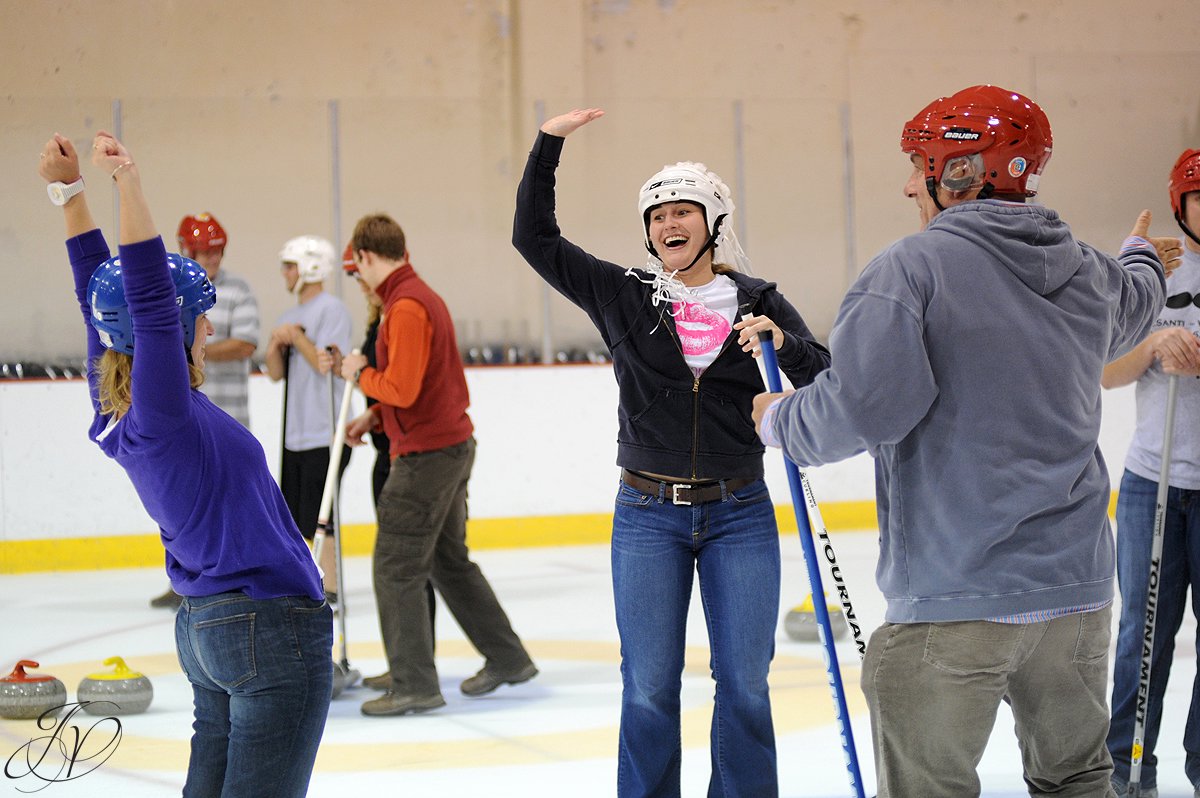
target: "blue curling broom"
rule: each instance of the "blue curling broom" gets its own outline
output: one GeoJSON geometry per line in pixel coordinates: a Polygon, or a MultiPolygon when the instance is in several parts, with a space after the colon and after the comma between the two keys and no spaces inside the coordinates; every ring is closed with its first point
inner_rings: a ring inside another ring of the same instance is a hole
{"type": "MultiPolygon", "coordinates": [[[[803,477],[798,467],[784,456],[784,462],[803,551],[821,640],[823,647],[828,678],[832,691],[849,780],[856,798],[865,798],[861,775],[843,683],[841,677],[829,613],[825,601],[816,599],[824,596],[823,584],[814,543],[812,530],[806,510],[805,493],[803,489],[803,477]]],[[[767,331],[759,335],[764,375],[770,392],[778,393],[783,391],[778,363],[771,333],[767,331]]]]}

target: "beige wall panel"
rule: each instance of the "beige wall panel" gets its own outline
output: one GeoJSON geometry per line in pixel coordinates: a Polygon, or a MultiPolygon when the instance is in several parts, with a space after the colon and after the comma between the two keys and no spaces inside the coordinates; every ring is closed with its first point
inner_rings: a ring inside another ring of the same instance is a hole
{"type": "MultiPolygon", "coordinates": [[[[535,0],[350,0],[339,4],[150,0],[0,2],[0,153],[9,188],[0,199],[0,276],[19,291],[0,299],[0,359],[47,358],[80,352],[74,312],[61,303],[69,281],[60,269],[33,283],[23,265],[32,260],[61,266],[61,218],[47,204],[30,162],[54,128],[84,142],[108,120],[112,98],[123,99],[125,136],[146,166],[147,187],[162,230],[170,235],[181,214],[208,207],[230,228],[229,268],[250,278],[263,300],[265,329],[289,302],[279,285],[276,254],[284,239],[303,231],[335,234],[328,101],[339,101],[342,140],[341,237],[365,208],[391,210],[410,233],[417,264],[449,301],[465,343],[542,335],[541,283],[510,247],[513,193],[542,107],[547,115],[580,105],[601,105],[610,115],[569,142],[562,171],[562,222],[567,234],[598,255],[626,264],[643,262],[634,201],[637,187],[662,164],[685,158],[705,160],[730,183],[744,210],[749,255],[779,281],[822,336],[845,286],[846,263],[840,108],[848,105],[853,146],[854,272],[887,244],[917,227],[914,206],[899,195],[908,170],[896,144],[900,125],[932,98],[975,82],[994,82],[1027,92],[1047,106],[1058,141],[1043,195],[1087,238],[1114,245],[1138,207],[1150,205],[1168,230],[1163,175],[1182,146],[1200,145],[1200,90],[1195,87],[1200,3],[1013,0],[1001,7],[950,0],[535,0]],[[732,103],[743,102],[745,186],[738,186],[732,103]],[[1092,121],[1097,107],[1112,117],[1103,127],[1092,121]]],[[[590,323],[576,310],[555,299],[550,332],[564,343],[595,341],[590,323]]],[[[93,185],[89,196],[105,229],[112,228],[111,194],[93,185]]],[[[358,326],[363,315],[352,288],[344,286],[358,326]]]]}
{"type": "Polygon", "coordinates": [[[275,99],[298,97],[376,96],[405,97],[477,96],[490,51],[480,43],[510,37],[510,3],[499,0],[347,0],[338,3],[216,0],[200,3],[177,0],[114,0],[102,4],[86,0],[0,0],[0,53],[4,53],[5,69],[0,71],[0,90],[4,94],[151,96],[191,96],[275,99]]]}
{"type": "Polygon", "coordinates": [[[48,200],[45,181],[37,174],[38,154],[55,131],[71,139],[82,159],[90,206],[98,223],[111,229],[113,221],[113,196],[106,179],[90,167],[90,148],[95,128],[111,126],[110,103],[107,99],[85,98],[75,99],[15,98],[10,96],[2,102],[3,116],[0,125],[0,175],[4,176],[4,188],[0,192],[0,280],[8,289],[0,293],[0,360],[46,359],[77,355],[81,363],[85,345],[81,316],[74,299],[73,282],[63,242],[64,232],[63,213],[48,200]]]}
{"type": "Polygon", "coordinates": [[[471,345],[502,336],[506,323],[510,331],[517,332],[535,282],[523,271],[514,270],[511,242],[512,196],[515,185],[506,156],[506,138],[494,135],[493,118],[477,103],[449,101],[386,102],[351,100],[342,104],[343,226],[347,240],[361,215],[382,211],[394,217],[404,229],[415,269],[444,297],[454,319],[460,322],[460,344],[471,345]]]}
{"type": "Polygon", "coordinates": [[[1200,80],[1200,52],[1145,55],[1123,53],[1040,57],[1037,61],[1038,86],[1042,105],[1049,115],[1054,133],[1054,152],[1043,182],[1045,204],[1058,209],[1078,237],[1106,251],[1115,251],[1143,207],[1154,213],[1152,232],[1161,235],[1180,235],[1172,216],[1166,186],[1171,166],[1186,147],[1200,147],[1200,80]]]}
{"type": "Polygon", "coordinates": [[[848,285],[844,224],[845,192],[842,127],[839,107],[830,100],[749,101],[745,106],[746,228],[746,248],[758,277],[778,282],[780,289],[798,309],[817,338],[826,339],[835,313],[848,285]],[[781,120],[794,120],[795,124],[780,124],[781,120]]]}
{"type": "MultiPolygon", "coordinates": [[[[158,228],[169,248],[175,250],[174,236],[182,216],[207,210],[215,215],[230,235],[223,266],[250,282],[259,303],[262,331],[260,354],[265,348],[267,337],[282,312],[296,303],[286,289],[280,271],[279,251],[288,238],[308,234],[332,238],[331,179],[331,138],[326,104],[312,99],[265,103],[256,101],[163,99],[122,102],[124,139],[141,167],[145,190],[158,228]]],[[[337,276],[325,282],[336,294],[337,276]]],[[[350,304],[357,311],[361,303],[353,300],[350,304]]]]}
{"type": "Polygon", "coordinates": [[[837,2],[752,2],[730,3],[725,0],[632,0],[631,2],[590,2],[583,46],[588,64],[587,90],[598,95],[669,99],[682,98],[744,97],[748,99],[807,96],[836,97],[842,93],[844,69],[840,49],[858,26],[837,2]]]}

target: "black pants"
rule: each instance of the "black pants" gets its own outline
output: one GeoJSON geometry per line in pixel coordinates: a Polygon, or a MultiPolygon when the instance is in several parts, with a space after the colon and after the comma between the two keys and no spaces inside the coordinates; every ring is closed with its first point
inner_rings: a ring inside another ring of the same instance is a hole
{"type": "MultiPolygon", "coordinates": [[[[305,539],[312,540],[315,534],[326,475],[329,467],[329,446],[296,452],[285,448],[283,454],[280,488],[294,520],[305,539]]],[[[350,460],[352,450],[344,445],[338,475],[339,490],[342,475],[350,460]]]]}

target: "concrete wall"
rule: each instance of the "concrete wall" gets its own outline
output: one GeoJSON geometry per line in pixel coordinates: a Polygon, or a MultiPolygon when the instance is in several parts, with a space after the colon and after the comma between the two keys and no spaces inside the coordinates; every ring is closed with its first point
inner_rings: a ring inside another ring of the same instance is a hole
{"type": "MultiPolygon", "coordinates": [[[[277,251],[287,238],[311,231],[343,242],[359,215],[380,209],[394,214],[407,229],[416,267],[446,296],[465,346],[493,341],[577,343],[597,340],[586,319],[555,296],[543,314],[544,289],[509,246],[513,190],[540,117],[581,105],[604,106],[609,115],[569,141],[560,173],[560,220],[567,235],[602,257],[631,265],[643,260],[634,202],[637,186],[666,161],[704,160],[731,184],[741,213],[737,228],[759,274],[777,280],[820,336],[827,334],[842,293],[874,252],[916,227],[916,209],[899,195],[908,164],[896,148],[900,125],[932,98],[983,81],[1029,93],[1045,107],[1054,127],[1055,153],[1042,185],[1044,203],[1061,210],[1084,240],[1115,248],[1142,206],[1155,210],[1158,231],[1171,230],[1164,179],[1179,150],[1200,144],[1200,54],[1195,46],[1200,4],[1166,0],[1129,4],[1115,0],[1012,0],[1001,5],[944,0],[491,0],[348,0],[342,3],[145,0],[0,0],[0,280],[0,359],[68,357],[83,353],[61,245],[61,222],[34,170],[39,146],[57,129],[85,149],[95,130],[116,124],[140,165],[160,229],[170,236],[184,213],[212,210],[230,232],[226,268],[251,280],[260,298],[266,330],[289,303],[278,274],[277,251]]],[[[90,201],[102,225],[112,232],[113,198],[105,177],[87,168],[90,201]]],[[[364,316],[356,291],[335,281],[360,321],[364,316]]]]}

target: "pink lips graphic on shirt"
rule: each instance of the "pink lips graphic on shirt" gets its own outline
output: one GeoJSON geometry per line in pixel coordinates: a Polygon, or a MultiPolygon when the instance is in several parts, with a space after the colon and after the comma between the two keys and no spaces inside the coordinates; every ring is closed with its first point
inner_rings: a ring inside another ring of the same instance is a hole
{"type": "Polygon", "coordinates": [[[731,325],[723,316],[698,303],[675,303],[674,308],[677,314],[675,320],[684,355],[699,355],[718,349],[731,332],[731,325]],[[682,312],[679,304],[683,304],[682,312]]]}

